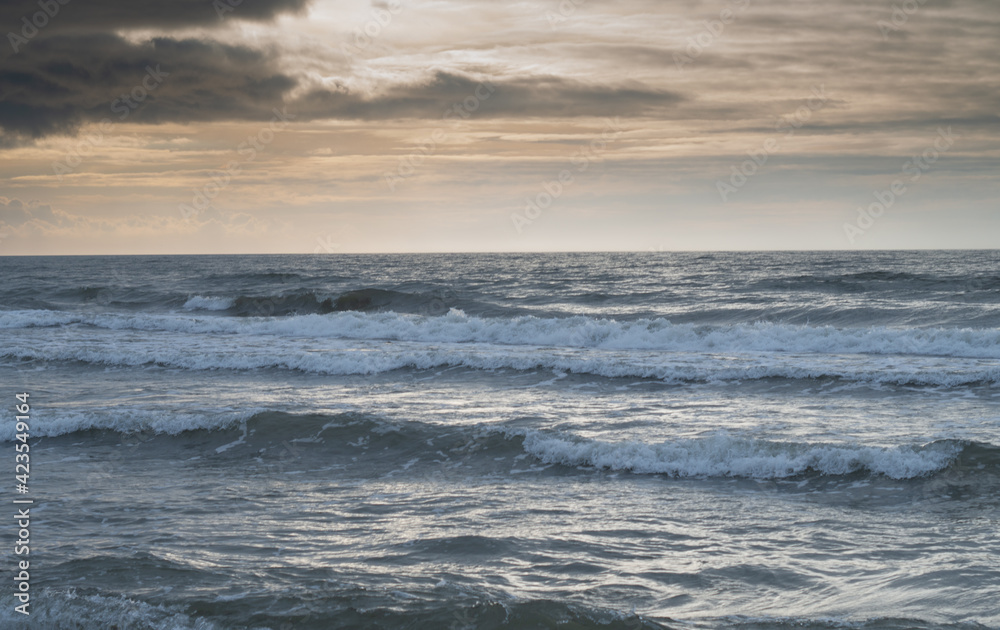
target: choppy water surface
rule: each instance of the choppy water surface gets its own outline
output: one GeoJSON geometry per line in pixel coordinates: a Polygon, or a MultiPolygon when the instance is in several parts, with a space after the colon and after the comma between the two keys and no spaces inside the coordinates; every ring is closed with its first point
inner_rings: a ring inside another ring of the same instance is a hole
{"type": "MultiPolygon", "coordinates": [[[[5,408],[24,390],[32,402],[32,626],[60,628],[773,628],[1000,628],[1000,255],[996,252],[878,252],[874,253],[790,253],[0,258],[0,370],[5,408]]],[[[3,593],[0,623],[24,623],[9,588],[3,593]]],[[[5,421],[0,432],[13,467],[15,426],[5,421]]]]}

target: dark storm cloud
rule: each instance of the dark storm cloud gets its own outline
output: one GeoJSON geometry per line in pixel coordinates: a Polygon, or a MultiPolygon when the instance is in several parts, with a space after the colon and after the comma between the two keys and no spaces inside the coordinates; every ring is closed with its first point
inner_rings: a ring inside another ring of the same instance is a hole
{"type": "Polygon", "coordinates": [[[275,70],[273,55],[247,47],[226,45],[207,40],[161,37],[142,43],[131,43],[114,32],[126,29],[143,28],[165,29],[219,25],[227,19],[270,20],[279,14],[302,11],[310,0],[66,0],[16,0],[0,4],[0,30],[6,40],[0,48],[0,147],[14,146],[48,135],[75,132],[81,124],[100,120],[149,122],[258,119],[278,103],[297,81],[275,70]]]}
{"type": "Polygon", "coordinates": [[[113,34],[55,36],[36,41],[31,55],[11,56],[0,62],[0,126],[4,130],[0,144],[11,146],[52,134],[73,133],[81,124],[104,120],[149,123],[225,120],[270,120],[275,107],[287,106],[299,120],[334,119],[442,118],[451,109],[451,118],[521,116],[531,117],[640,115],[656,113],[682,100],[677,94],[632,82],[612,86],[591,84],[557,77],[517,77],[488,82],[441,70],[422,80],[382,87],[370,94],[345,88],[316,88],[297,100],[289,100],[289,92],[299,84],[296,78],[277,70],[277,56],[253,49],[191,39],[157,38],[138,45],[113,34]]]}
{"type": "Polygon", "coordinates": [[[113,34],[52,36],[35,42],[31,55],[9,56],[0,63],[0,124],[7,145],[52,134],[73,132],[81,123],[104,120],[153,123],[177,121],[185,122],[223,119],[244,120],[264,119],[273,107],[278,106],[297,81],[276,70],[273,55],[249,48],[191,39],[156,38],[138,45],[113,34]]]}
{"type": "MultiPolygon", "coordinates": [[[[40,0],[59,5],[59,12],[19,54],[0,44],[0,146],[11,146],[53,134],[74,133],[82,124],[106,119],[139,123],[270,120],[274,107],[286,107],[301,121],[320,119],[382,120],[396,118],[439,119],[458,105],[458,118],[624,116],[729,124],[729,129],[751,129],[795,110],[794,96],[824,83],[834,99],[825,113],[828,133],[863,133],[952,123],[996,128],[1000,86],[994,79],[1000,66],[994,51],[1000,27],[993,0],[925,3],[883,35],[880,25],[893,16],[893,2],[873,4],[859,0],[814,5],[788,0],[753,0],[718,34],[708,38],[710,23],[735,1],[589,0],[560,31],[542,20],[551,6],[540,2],[537,12],[514,11],[521,24],[493,31],[476,21],[475,10],[460,13],[466,39],[454,40],[452,31],[414,43],[401,36],[402,22],[392,23],[399,31],[352,60],[336,54],[339,34],[323,46],[282,41],[273,51],[166,34],[141,44],[113,33],[122,29],[220,25],[227,19],[265,19],[313,5],[307,0],[184,0],[174,2],[90,0],[40,0]],[[667,37],[636,29],[635,22],[608,18],[591,32],[582,31],[587,11],[611,11],[623,3],[658,27],[681,17],[682,30],[667,37]],[[705,36],[688,63],[678,65],[676,56],[690,53],[690,41],[705,36]],[[483,98],[480,77],[491,77],[489,97],[483,98]],[[234,9],[220,21],[217,1],[234,9]],[[164,80],[149,83],[150,67],[164,80]]],[[[0,24],[13,29],[24,14],[39,10],[37,0],[0,5],[0,24]]],[[[447,26],[454,17],[443,9],[430,9],[447,26]]]]}
{"type": "Polygon", "coordinates": [[[302,11],[310,0],[61,0],[6,0],[0,4],[0,28],[5,36],[10,32],[21,34],[25,17],[37,25],[44,21],[43,32],[70,31],[111,32],[119,29],[148,27],[160,29],[202,25],[210,26],[224,19],[269,20],[282,13],[302,11]],[[34,17],[38,12],[48,13],[48,19],[34,17]]]}

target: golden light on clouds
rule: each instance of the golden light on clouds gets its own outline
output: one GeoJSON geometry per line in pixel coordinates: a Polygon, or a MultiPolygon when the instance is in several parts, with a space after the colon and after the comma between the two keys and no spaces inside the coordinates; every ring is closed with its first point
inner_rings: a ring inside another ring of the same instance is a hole
{"type": "Polygon", "coordinates": [[[177,15],[154,26],[138,10],[115,21],[67,15],[15,54],[6,49],[0,58],[3,220],[6,253],[90,253],[313,251],[316,232],[343,234],[343,251],[646,249],[663,240],[676,249],[847,248],[842,226],[867,199],[935,139],[938,128],[951,128],[958,141],[895,208],[907,230],[880,232],[861,247],[922,247],[939,237],[941,247],[987,247],[996,231],[998,98],[997,17],[989,4],[967,0],[947,7],[924,6],[901,25],[885,27],[892,7],[859,2],[833,7],[774,0],[758,2],[581,2],[569,10],[558,2],[274,2],[241,16],[239,6],[221,18],[213,12],[177,15]],[[587,161],[527,231],[512,222],[554,177],[587,161]],[[761,162],[735,195],[718,191],[755,153],[761,162]],[[62,222],[11,210],[13,204],[62,212],[62,222]],[[623,132],[593,151],[608,120],[619,120],[623,132]],[[962,216],[943,230],[935,212],[962,216]],[[809,105],[819,89],[825,96],[820,107],[809,105]],[[158,67],[163,79],[142,81],[158,67]],[[275,111],[288,117],[274,127],[275,111]]]}

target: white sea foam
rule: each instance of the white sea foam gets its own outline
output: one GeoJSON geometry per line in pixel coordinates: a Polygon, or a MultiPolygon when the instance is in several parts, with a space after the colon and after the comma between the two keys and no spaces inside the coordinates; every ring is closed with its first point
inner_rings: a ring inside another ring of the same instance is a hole
{"type": "Polygon", "coordinates": [[[0,356],[8,358],[71,361],[123,366],[157,365],[194,370],[228,369],[233,370],[288,369],[311,373],[339,375],[384,373],[400,369],[428,369],[456,366],[485,370],[505,369],[530,370],[539,368],[614,378],[653,378],[667,382],[756,380],[770,378],[805,379],[835,378],[874,384],[907,384],[955,387],[980,383],[1000,383],[1000,360],[926,356],[760,352],[614,350],[477,343],[445,343],[233,335],[150,332],[142,333],[69,329],[28,330],[5,340],[0,356]]]}
{"type": "MultiPolygon", "coordinates": [[[[216,430],[238,426],[264,409],[257,408],[235,411],[226,409],[204,410],[200,413],[183,413],[159,409],[123,408],[114,409],[55,411],[43,409],[32,413],[31,434],[36,437],[51,437],[89,430],[106,430],[124,434],[160,434],[175,435],[194,430],[216,430]]],[[[13,441],[15,437],[15,424],[0,424],[0,441],[13,441]]]]}
{"type": "MultiPolygon", "coordinates": [[[[634,440],[616,441],[584,438],[568,433],[496,427],[492,425],[476,428],[478,436],[500,433],[510,439],[522,439],[522,451],[548,465],[580,466],[645,474],[664,474],[676,477],[734,477],[756,479],[781,479],[812,472],[824,475],[844,475],[857,472],[881,475],[895,479],[908,479],[927,475],[945,469],[962,451],[964,443],[957,441],[938,441],[925,446],[904,445],[879,447],[850,444],[779,442],[734,436],[724,431],[705,437],[656,442],[634,440]]],[[[153,434],[177,436],[188,431],[243,428],[239,438],[215,449],[218,454],[247,441],[247,420],[267,410],[257,408],[237,412],[221,409],[186,414],[153,409],[110,413],[106,410],[40,412],[33,420],[32,433],[37,436],[53,437],[87,430],[100,429],[121,433],[123,442],[136,443],[150,439],[153,434]]],[[[375,434],[401,430],[397,424],[387,424],[370,429],[375,434]]],[[[0,441],[14,441],[14,428],[0,428],[0,441]]],[[[400,468],[405,471],[420,459],[412,457],[400,468]]],[[[429,446],[429,454],[437,447],[429,446]]]]}
{"type": "MultiPolygon", "coordinates": [[[[830,326],[809,326],[762,322],[724,326],[701,326],[690,324],[674,324],[664,318],[620,321],[579,316],[568,318],[478,318],[454,309],[439,318],[390,313],[367,313],[351,312],[276,318],[200,317],[193,315],[119,314],[76,314],[44,310],[0,312],[0,329],[83,324],[106,329],[322,338],[370,339],[432,343],[471,343],[616,350],[642,350],[723,353],[758,352],[897,355],[908,355],[1000,359],[1000,329],[898,328],[881,327],[859,328],[838,328],[830,326]]],[[[223,308],[224,299],[195,296],[187,304],[197,303],[197,308],[223,308]]]]}
{"type": "Polygon", "coordinates": [[[657,473],[680,477],[739,477],[759,479],[780,479],[813,471],[826,475],[842,475],[860,471],[882,475],[895,479],[907,479],[922,476],[944,469],[962,451],[959,443],[937,443],[921,448],[908,446],[884,447],[781,443],[737,438],[722,433],[712,437],[651,444],[636,441],[614,442],[591,440],[578,440],[532,432],[524,438],[525,451],[545,462],[573,466],[586,466],[639,473],[657,473]]]}
{"type": "Polygon", "coordinates": [[[216,297],[193,296],[182,306],[186,310],[197,310],[220,311],[230,309],[234,304],[234,300],[230,298],[216,297]]]}
{"type": "Polygon", "coordinates": [[[31,624],[23,625],[27,617],[14,611],[12,605],[0,612],[0,623],[6,627],[89,628],[128,628],[138,630],[215,630],[219,626],[203,618],[192,617],[160,605],[156,606],[121,596],[83,595],[74,591],[62,592],[52,589],[44,589],[31,598],[31,619],[37,622],[37,626],[31,624]]]}

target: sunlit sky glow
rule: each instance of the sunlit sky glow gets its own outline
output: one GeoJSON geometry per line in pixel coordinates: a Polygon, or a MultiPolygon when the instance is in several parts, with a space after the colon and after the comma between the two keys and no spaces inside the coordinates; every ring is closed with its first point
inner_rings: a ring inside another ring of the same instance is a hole
{"type": "Polygon", "coordinates": [[[475,0],[398,1],[248,0],[219,15],[222,1],[72,0],[29,38],[21,18],[39,13],[38,3],[16,0],[0,7],[0,148],[0,254],[203,253],[762,249],[987,248],[1000,246],[1000,13],[994,0],[801,2],[796,0],[532,0],[504,3],[475,0]],[[858,207],[872,208],[877,217],[859,217],[858,207]],[[118,98],[134,93],[133,108],[118,98]]]}

